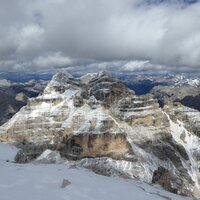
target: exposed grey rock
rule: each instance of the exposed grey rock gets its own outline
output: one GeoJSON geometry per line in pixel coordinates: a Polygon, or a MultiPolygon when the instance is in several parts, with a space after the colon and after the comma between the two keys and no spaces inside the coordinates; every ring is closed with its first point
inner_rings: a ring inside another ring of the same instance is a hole
{"type": "Polygon", "coordinates": [[[71,182],[69,180],[65,179],[63,179],[61,186],[61,188],[65,188],[70,185],[71,185],[71,182]]]}
{"type": "Polygon", "coordinates": [[[15,162],[20,163],[25,163],[29,162],[34,158],[33,155],[34,154],[29,154],[29,155],[22,150],[19,150],[15,158],[15,162]]]}

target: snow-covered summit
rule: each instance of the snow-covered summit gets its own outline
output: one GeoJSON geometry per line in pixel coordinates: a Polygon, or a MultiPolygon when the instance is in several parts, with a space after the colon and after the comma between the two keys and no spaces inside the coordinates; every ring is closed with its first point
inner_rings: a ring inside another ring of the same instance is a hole
{"type": "Polygon", "coordinates": [[[196,78],[188,78],[185,76],[181,75],[177,75],[174,77],[174,81],[175,85],[179,86],[188,85],[194,87],[199,87],[200,85],[200,79],[196,78]]]}
{"type": "Polygon", "coordinates": [[[47,86],[44,91],[44,94],[49,93],[56,91],[60,92],[65,90],[67,87],[68,86],[74,82],[75,81],[74,77],[70,74],[66,72],[67,73],[63,72],[58,72],[60,73],[55,74],[52,79],[47,86]]]}
{"type": "Polygon", "coordinates": [[[200,86],[200,80],[198,79],[187,79],[188,84],[192,86],[196,87],[200,86]]]}

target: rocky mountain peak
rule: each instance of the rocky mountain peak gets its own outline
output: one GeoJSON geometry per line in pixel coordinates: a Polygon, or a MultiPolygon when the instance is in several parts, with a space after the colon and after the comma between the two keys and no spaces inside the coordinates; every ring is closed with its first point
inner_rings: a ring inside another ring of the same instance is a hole
{"type": "MultiPolygon", "coordinates": [[[[61,72],[56,74],[49,83],[45,89],[42,98],[46,97],[47,99],[52,98],[52,96],[56,97],[66,98],[66,96],[70,93],[74,93],[74,102],[76,106],[78,106],[82,105],[85,100],[85,102],[91,98],[89,97],[93,97],[98,101],[107,106],[108,106],[116,100],[121,98],[123,95],[128,96],[133,94],[133,92],[132,92],[125,87],[122,82],[118,80],[106,72],[92,73],[83,76],[79,78],[75,78],[71,75],[66,73],[61,72]]],[[[37,97],[40,98],[42,97],[37,97]]]]}
{"type": "Polygon", "coordinates": [[[93,77],[89,80],[88,85],[88,90],[89,96],[93,96],[98,100],[103,101],[103,102],[108,104],[112,103],[116,100],[122,98],[122,96],[127,96],[131,94],[131,92],[125,87],[123,83],[112,76],[105,72],[100,72],[89,76],[93,77]]]}
{"type": "Polygon", "coordinates": [[[56,82],[65,84],[69,79],[73,79],[74,77],[70,74],[66,72],[59,72],[53,76],[52,81],[52,82],[56,82]]]}
{"type": "Polygon", "coordinates": [[[83,75],[80,79],[83,83],[87,84],[91,81],[99,79],[103,77],[113,78],[112,75],[111,76],[108,72],[104,71],[99,71],[101,72],[93,73],[89,73],[85,75],[83,75]]]}
{"type": "Polygon", "coordinates": [[[47,86],[44,91],[44,95],[46,93],[58,92],[62,93],[63,92],[71,85],[78,85],[78,80],[76,79],[70,74],[66,72],[60,72],[56,74],[55,74],[52,79],[47,86]]]}
{"type": "Polygon", "coordinates": [[[189,196],[200,196],[196,192],[200,190],[199,171],[200,161],[199,157],[200,143],[199,136],[200,112],[187,108],[181,105],[171,105],[160,108],[158,103],[154,96],[149,94],[138,96],[124,86],[122,82],[104,72],[89,74],[79,78],[75,78],[69,74],[61,73],[56,74],[45,89],[44,93],[36,98],[30,99],[28,105],[24,107],[6,123],[0,127],[0,141],[14,143],[23,150],[17,157],[17,162],[27,162],[34,159],[47,149],[59,151],[62,157],[72,160],[77,165],[86,167],[105,175],[118,175],[132,178],[136,178],[151,183],[158,183],[168,190],[189,196]]]}

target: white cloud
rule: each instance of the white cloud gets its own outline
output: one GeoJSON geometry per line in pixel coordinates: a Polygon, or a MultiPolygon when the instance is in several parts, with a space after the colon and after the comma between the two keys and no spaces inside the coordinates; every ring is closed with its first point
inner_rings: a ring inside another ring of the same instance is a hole
{"type": "MultiPolygon", "coordinates": [[[[57,67],[63,68],[61,67],[69,67],[72,65],[76,64],[77,61],[68,57],[63,56],[60,51],[55,53],[50,53],[46,55],[36,57],[32,60],[26,61],[27,60],[22,61],[18,61],[16,60],[12,62],[12,69],[15,71],[20,70],[35,69],[33,70],[47,69],[45,68],[49,69],[57,67]]],[[[8,66],[9,62],[7,65],[3,65],[6,66],[8,66]]]]}
{"type": "Polygon", "coordinates": [[[43,68],[54,67],[66,67],[73,64],[74,61],[68,57],[62,56],[60,52],[56,52],[58,53],[48,55],[44,57],[45,56],[40,56],[34,59],[32,64],[34,65],[32,66],[37,66],[39,69],[39,67],[43,68]]]}
{"type": "Polygon", "coordinates": [[[120,71],[135,71],[150,70],[167,70],[167,68],[170,70],[172,70],[170,66],[161,65],[157,64],[154,64],[149,61],[144,61],[134,60],[136,61],[131,61],[124,64],[120,69],[120,71]]]}
{"type": "Polygon", "coordinates": [[[133,61],[126,63],[122,68],[123,71],[134,71],[146,69],[152,68],[152,65],[148,62],[150,61],[133,61]]]}
{"type": "Polygon", "coordinates": [[[16,42],[17,49],[17,53],[25,53],[28,51],[32,51],[36,49],[38,49],[42,47],[42,37],[44,34],[44,30],[39,26],[34,24],[30,24],[28,25],[23,27],[19,30],[16,30],[15,42],[16,42]]]}
{"type": "MultiPolygon", "coordinates": [[[[125,65],[125,68],[139,69],[155,67],[157,69],[167,66],[171,69],[179,68],[180,70],[185,69],[199,69],[200,57],[200,3],[185,5],[179,1],[175,3],[156,4],[144,4],[145,1],[137,0],[101,0],[97,1],[91,0],[33,0],[19,0],[14,2],[10,0],[0,2],[0,61],[15,61],[16,65],[9,65],[8,69],[32,69],[34,66],[40,68],[55,66],[68,66],[72,60],[95,60],[93,66],[100,65],[102,69],[107,68],[111,60],[113,67],[115,62],[121,63],[122,66],[131,60],[137,61],[125,65]],[[138,60],[147,60],[151,63],[156,63],[158,67],[148,64],[141,64],[138,60]]],[[[5,65],[0,65],[0,69],[5,69],[5,65]]]]}

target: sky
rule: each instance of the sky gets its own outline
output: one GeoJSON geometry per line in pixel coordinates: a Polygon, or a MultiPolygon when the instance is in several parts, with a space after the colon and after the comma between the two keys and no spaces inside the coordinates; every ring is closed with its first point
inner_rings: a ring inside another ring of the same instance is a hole
{"type": "Polygon", "coordinates": [[[37,70],[62,67],[78,69],[86,67],[104,69],[110,67],[128,71],[153,69],[154,70],[177,70],[181,71],[200,70],[200,2],[196,0],[95,0],[10,0],[0,0],[0,71],[20,71],[37,70]]]}

